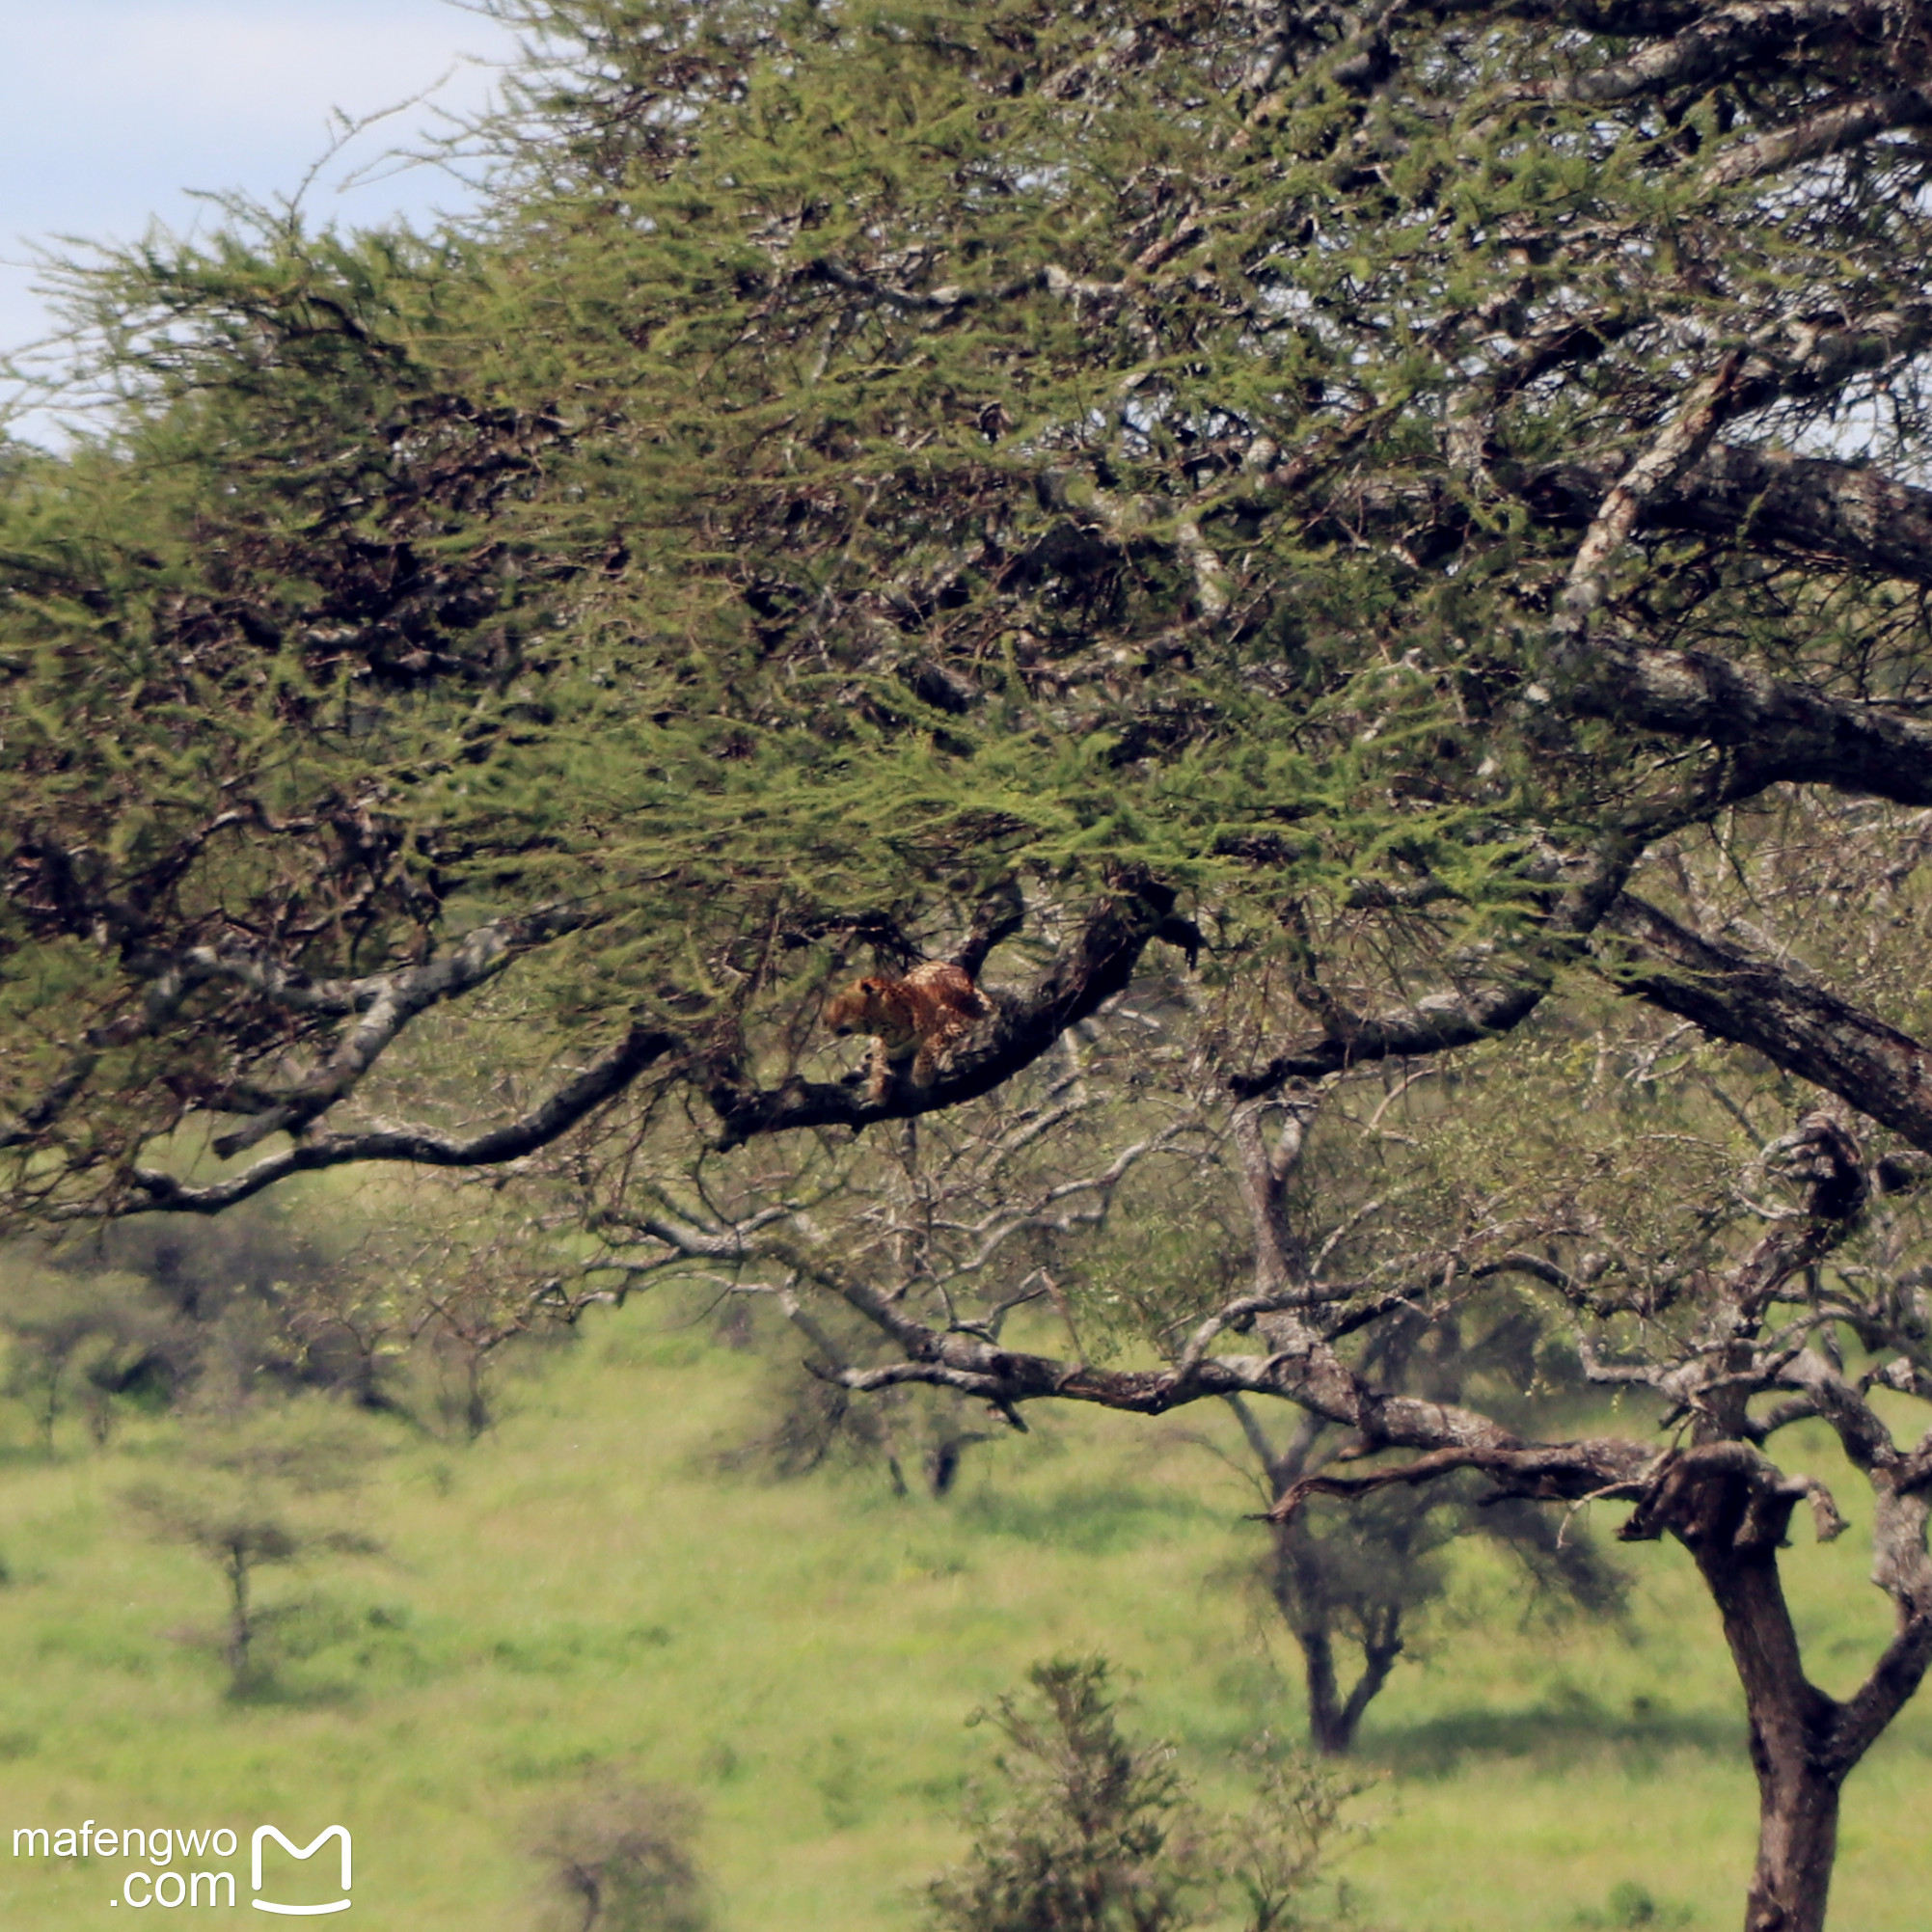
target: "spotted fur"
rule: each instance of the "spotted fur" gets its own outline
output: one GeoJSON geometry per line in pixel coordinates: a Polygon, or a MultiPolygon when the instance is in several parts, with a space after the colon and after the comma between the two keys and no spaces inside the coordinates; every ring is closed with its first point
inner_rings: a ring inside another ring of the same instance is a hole
{"type": "Polygon", "coordinates": [[[836,1035],[872,1034],[869,1097],[876,1103],[884,1102],[898,1070],[908,1064],[912,1086],[924,1089],[932,1083],[942,1056],[993,1009],[965,969],[947,961],[930,961],[912,967],[903,978],[876,976],[858,979],[831,999],[825,1014],[828,1026],[836,1035]]]}

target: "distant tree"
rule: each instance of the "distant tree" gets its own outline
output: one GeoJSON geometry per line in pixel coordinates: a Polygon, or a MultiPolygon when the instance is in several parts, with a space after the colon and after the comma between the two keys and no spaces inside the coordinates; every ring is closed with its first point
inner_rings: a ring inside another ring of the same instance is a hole
{"type": "Polygon", "coordinates": [[[343,1382],[339,1363],[309,1345],[303,1317],[311,1302],[355,1275],[340,1216],[307,1234],[273,1202],[229,1219],[186,1224],[158,1216],[66,1230],[64,1239],[18,1243],[0,1258],[0,1327],[14,1325],[14,1374],[33,1376],[38,1399],[52,1398],[57,1411],[77,1402],[98,1438],[110,1432],[118,1413],[131,1403],[167,1406],[196,1392],[204,1403],[245,1399],[268,1384],[291,1392],[343,1382]],[[67,1351],[57,1374],[48,1350],[67,1351]]]}
{"type": "MultiPolygon", "coordinates": [[[[721,1453],[721,1466],[732,1469],[762,1467],[779,1480],[794,1480],[845,1463],[883,1468],[894,1495],[909,1496],[915,1481],[937,1501],[953,1494],[969,1450],[997,1439],[1002,1431],[978,1426],[983,1419],[976,1406],[947,1392],[904,1391],[884,1401],[861,1399],[837,1384],[801,1371],[796,1348],[773,1348],[768,1390],[757,1406],[758,1428],[749,1439],[721,1453]]],[[[840,1358],[850,1363],[878,1353],[877,1334],[852,1322],[835,1322],[840,1358]]]]}
{"type": "MultiPolygon", "coordinates": [[[[1269,1549],[1257,1566],[1269,1597],[1300,1652],[1311,1745],[1324,1755],[1347,1754],[1364,1717],[1452,1582],[1446,1550],[1463,1537],[1483,1536],[1519,1568],[1530,1588],[1525,1608],[1546,1615],[1615,1612],[1623,1596],[1621,1577],[1582,1526],[1452,1482],[1431,1489],[1381,1492],[1344,1510],[1311,1506],[1270,1523],[1269,1549]]],[[[1230,1174],[1263,1122],[1252,1110],[1236,1109],[1205,1159],[1164,1165],[1159,1181],[1125,1201],[1102,1237],[1063,1258],[1059,1276],[1095,1331],[1152,1341],[1170,1360],[1187,1346],[1205,1293],[1232,1297],[1254,1269],[1256,1233],[1230,1174]]],[[[1555,1400],[1583,1398],[1586,1388],[1550,1312],[1484,1270],[1445,1298],[1420,1294],[1367,1329],[1359,1364],[1381,1387],[1446,1404],[1481,1398],[1531,1427],[1555,1400]]],[[[1392,1278],[1405,1253],[1419,1277],[1442,1268],[1460,1215],[1444,1211],[1440,1189],[1426,1189],[1421,1213],[1401,1204],[1421,1177],[1365,1165],[1363,1147],[1345,1141],[1340,1159],[1320,1157],[1313,1131],[1323,1111],[1346,1108],[1379,1127],[1407,1086],[1372,1075],[1333,1093],[1304,1095],[1282,1115],[1269,1176],[1283,1197],[1296,1192],[1310,1252],[1345,1241],[1392,1278]]],[[[1241,1451],[1230,1453],[1215,1436],[1194,1438],[1246,1475],[1270,1510],[1307,1478],[1348,1456],[1352,1433],[1307,1410],[1283,1430],[1246,1395],[1225,1399],[1239,1427],[1241,1451]]],[[[1144,1088],[1152,1073],[1142,1054],[1136,1076],[1144,1088]]]]}
{"type": "Polygon", "coordinates": [[[702,1932],[713,1923],[703,1877],[692,1845],[699,1822],[696,1805],[684,1794],[660,1786],[592,1788],[558,1805],[536,1847],[562,1919],[572,1932],[702,1932]]]}
{"type": "Polygon", "coordinates": [[[259,1570],[305,1564],[324,1555],[375,1555],[383,1546],[357,1527],[340,1520],[340,1504],[359,1487],[372,1451],[366,1438],[336,1422],[298,1410],[251,1414],[238,1421],[202,1423],[188,1437],[179,1475],[130,1488],[127,1499],[161,1539],[184,1545],[218,1568],[229,1595],[224,1649],[231,1696],[243,1697],[268,1681],[258,1646],[267,1617],[254,1593],[259,1570]]]}
{"type": "MultiPolygon", "coordinates": [[[[1446,1483],[1440,1491],[1383,1492],[1345,1510],[1300,1509],[1269,1522],[1270,1546],[1261,1571],[1270,1599],[1301,1653],[1310,1742],[1322,1755],[1343,1755],[1353,1750],[1362,1719],[1451,1585],[1445,1553],[1461,1538],[1483,1536],[1520,1566],[1533,1593],[1529,1604],[1552,1618],[1569,1612],[1614,1613],[1622,1606],[1623,1580],[1580,1529],[1568,1532],[1519,1502],[1501,1502],[1446,1483]]],[[[1238,1396],[1242,1427],[1273,1510],[1295,1494],[1300,1483],[1333,1466],[1348,1446],[1345,1436],[1317,1418],[1302,1418],[1278,1443],[1245,1401],[1238,1396]]]]}
{"type": "Polygon", "coordinates": [[[51,1268],[39,1260],[17,1256],[0,1269],[8,1289],[0,1303],[0,1328],[7,1340],[6,1393],[21,1401],[32,1417],[47,1456],[54,1455],[59,1419],[78,1403],[97,1443],[104,1443],[113,1430],[116,1400],[151,1391],[166,1399],[178,1383],[194,1351],[182,1324],[150,1295],[137,1278],[110,1273],[84,1275],[51,1268]]]}

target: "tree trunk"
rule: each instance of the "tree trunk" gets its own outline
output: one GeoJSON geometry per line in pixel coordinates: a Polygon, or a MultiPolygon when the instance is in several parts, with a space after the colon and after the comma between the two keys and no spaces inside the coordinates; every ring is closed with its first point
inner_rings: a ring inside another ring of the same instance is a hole
{"type": "Polygon", "coordinates": [[[60,1412],[59,1392],[64,1364],[56,1363],[48,1373],[45,1401],[41,1419],[45,1454],[50,1460],[54,1457],[56,1451],[56,1428],[60,1412]]]}
{"type": "Polygon", "coordinates": [[[1402,1606],[1399,1601],[1380,1605],[1370,1616],[1370,1633],[1363,1642],[1363,1672],[1342,1711],[1342,1749],[1345,1753],[1352,1748],[1359,1723],[1370,1702],[1378,1695],[1404,1647],[1401,1632],[1402,1606]]]}
{"type": "Polygon", "coordinates": [[[1403,1647],[1398,1633],[1400,1609],[1390,1606],[1386,1628],[1363,1646],[1364,1671],[1345,1701],[1341,1696],[1335,1669],[1332,1632],[1325,1626],[1303,1623],[1291,1626],[1303,1654],[1311,1741],[1322,1755],[1340,1756],[1351,1753],[1363,1713],[1383,1686],[1403,1647]]]}
{"type": "Polygon", "coordinates": [[[1345,1699],[1341,1692],[1335,1662],[1334,1619],[1320,1556],[1298,1516],[1276,1526],[1270,1592],[1303,1654],[1311,1741],[1321,1755],[1338,1756],[1349,1754],[1366,1708],[1382,1688],[1402,1649],[1401,1603],[1385,1601],[1368,1611],[1368,1631],[1362,1642],[1363,1673],[1345,1699]]]}
{"type": "Polygon", "coordinates": [[[250,1565],[244,1553],[237,1547],[230,1550],[229,1571],[231,1591],[231,1612],[228,1659],[231,1673],[231,1688],[238,1691],[246,1687],[250,1670],[250,1657],[253,1633],[250,1601],[250,1565]]]}
{"type": "Polygon", "coordinates": [[[1835,1859],[1839,1799],[1839,1782],[1802,1762],[1781,1763],[1779,1754],[1767,1748],[1754,1723],[1750,1746],[1759,1783],[1760,1818],[1757,1857],[1747,1905],[1746,1932],[1820,1932],[1826,1922],[1827,1895],[1835,1859]]]}
{"type": "Polygon", "coordinates": [[[1330,1631],[1320,1625],[1295,1626],[1293,1634],[1303,1653],[1311,1739],[1320,1755],[1346,1755],[1352,1741],[1350,1730],[1346,1728],[1334,1667],[1330,1631]]]}
{"type": "Polygon", "coordinates": [[[492,1425],[485,1385],[485,1366],[481,1352],[472,1352],[468,1361],[465,1417],[465,1425],[469,1440],[474,1443],[481,1438],[492,1425]]]}
{"type": "Polygon", "coordinates": [[[1721,1614],[1725,1632],[1744,1691],[1750,1726],[1750,1752],[1759,1787],[1760,1818],[1757,1856],[1747,1904],[1745,1932],[1822,1932],[1834,1862],[1842,1771],[1837,1761],[1836,1731],[1841,1706],[1806,1678],[1773,1547],[1724,1548],[1719,1540],[1697,1539],[1692,1549],[1721,1614]]]}

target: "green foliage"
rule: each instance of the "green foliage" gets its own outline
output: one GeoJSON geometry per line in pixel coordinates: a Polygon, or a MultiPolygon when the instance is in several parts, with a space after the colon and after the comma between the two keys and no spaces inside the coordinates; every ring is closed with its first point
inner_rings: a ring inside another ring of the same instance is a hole
{"type": "Polygon", "coordinates": [[[980,1833],[966,1865],[933,1883],[934,1922],[954,1932],[1161,1932],[1200,1922],[1199,1895],[1208,1879],[1198,1827],[1187,1812],[1170,1746],[1130,1747],[1117,1729],[1104,1661],[1061,1659],[1036,1666],[1028,1674],[1040,1707],[1037,1714],[1008,1696],[983,1717],[997,1725],[1012,1750],[997,1762],[1011,1791],[1008,1810],[976,1821],[980,1833]]]}
{"type": "MultiPolygon", "coordinates": [[[[1040,911],[1075,915],[1127,870],[1156,876],[1212,915],[1211,977],[1253,990],[1261,963],[1298,955],[1279,914],[1297,902],[1339,995],[1521,937],[1548,893],[1535,855],[1656,788],[1607,729],[1556,734],[1523,694],[1569,534],[1439,471],[1441,427],[1472,381],[1500,385],[1490,475],[1645,435],[1677,386],[1681,318],[1724,314],[1660,249],[1638,290],[1619,232],[1673,233],[1712,192],[1659,156],[1646,106],[1520,106],[1571,54],[1553,27],[1510,15],[1468,37],[1403,20],[1404,87],[1359,100],[1325,14],[1308,20],[1304,70],[1260,102],[1243,92],[1255,29],[1238,9],[888,3],[693,7],[684,0],[500,0],[532,48],[502,109],[466,137],[493,195],[470,232],[342,234],[235,202],[205,241],[161,235],[69,266],[75,393],[105,397],[98,430],[67,458],[26,458],[0,479],[0,803],[14,852],[5,909],[0,1099],[25,1119],[23,1201],[72,1178],[91,1196],[193,1116],[235,1110],[288,1053],[326,1049],[329,1017],[216,977],[162,987],[163,961],[244,930],[316,981],[403,962],[493,915],[573,909],[494,1012],[489,1063],[524,1076],[644,1012],[775,1076],[798,1070],[826,978],[869,936],[899,951],[953,939],[989,884],[1020,878],[1040,911]],[[1573,385],[1521,382],[1469,316],[1512,317],[1543,301],[1599,319],[1601,355],[1573,385]],[[1360,493],[1442,511],[1392,545],[1353,541],[1360,493]],[[1570,234],[1549,260],[1510,237],[1526,222],[1570,234]],[[1386,156],[1353,177],[1334,157],[1344,138],[1386,156]],[[1395,917],[1363,896],[1428,886],[1395,917]]],[[[1812,234],[1736,203],[1728,234],[1753,274],[1880,286],[1914,220],[1899,204],[1812,234]]],[[[1700,623],[1741,622],[1760,590],[1692,558],[1700,623]]]]}
{"type": "Polygon", "coordinates": [[[1171,1745],[1132,1746],[1119,1729],[1104,1659],[1058,1659],[1035,1665],[1028,1673],[1031,1698],[1005,1697],[970,1721],[993,1723],[1009,1747],[996,1760],[1007,1803],[995,1813],[982,1801],[970,1819],[978,1834],[966,1863],[934,1881],[928,1891],[934,1923],[952,1932],[1160,1932],[1204,1922],[1225,1891],[1237,1894],[1247,1932],[1314,1932],[1353,1918],[1344,1895],[1339,1919],[1320,1913],[1317,1895],[1344,1837],[1343,1804],[1359,1789],[1258,1749],[1261,1795],[1247,1810],[1218,1823],[1202,1812],[1189,1794],[1171,1745]]]}
{"type": "Polygon", "coordinates": [[[1225,1826],[1225,1867],[1245,1910],[1245,1932],[1339,1932],[1359,1922],[1347,1882],[1335,1887],[1332,1901],[1326,1898],[1332,1865],[1363,1829],[1345,1818],[1344,1807],[1368,1787],[1345,1782],[1330,1773],[1274,1752],[1265,1736],[1251,1753],[1261,1779],[1258,1798],[1250,1809],[1232,1817],[1225,1826]]]}

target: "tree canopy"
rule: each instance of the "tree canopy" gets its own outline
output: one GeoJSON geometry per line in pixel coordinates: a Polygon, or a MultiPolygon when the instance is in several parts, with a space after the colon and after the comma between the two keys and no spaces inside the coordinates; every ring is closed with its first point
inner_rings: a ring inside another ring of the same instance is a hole
{"type": "MultiPolygon", "coordinates": [[[[67,460],[17,462],[6,502],[10,1003],[37,1017],[9,1040],[9,1133],[24,1192],[70,1212],[171,1192],[152,1153],[193,1116],[222,1115],[230,1154],[301,1129],[306,1140],[221,1193],[325,1160],[513,1158],[647,1075],[694,1089],[726,1137],[865,1117],[862,1099],[800,1077],[812,1004],[842,952],[958,947],[993,887],[1022,882],[1053,965],[929,1103],[986,1090],[1122,984],[1150,939],[1207,916],[1214,970],[1244,987],[1264,971],[1318,1002],[1320,1034],[1254,1058],[1255,1084],[1476,1039],[1513,1022],[1609,923],[1668,969],[1697,942],[1621,895],[1632,863],[1657,839],[1793,782],[1924,803],[1917,643],[1927,501],[1913,481],[1924,300],[1899,267],[1924,258],[1914,95],[1880,89],[1917,61],[1916,15],[1884,9],[1512,6],[1347,10],[572,5],[527,10],[536,42],[502,114],[471,136],[497,198],[470,233],[338,235],[246,208],[205,247],[162,237],[70,274],[84,381],[118,400],[67,460]],[[531,1070],[572,1054],[587,1071],[490,1134],[368,1139],[331,1116],[428,1016],[478,1003],[511,963],[531,1070]]],[[[1796,1071],[1869,1078],[1879,1119],[1922,1133],[1899,1051],[1828,1022],[1796,1071]]],[[[1738,990],[1696,1019],[1789,1061],[1789,1026],[1738,990]]]]}
{"type": "Polygon", "coordinates": [[[1363,6],[497,0],[529,39],[501,108],[451,147],[488,186],[483,215],[435,235],[337,233],[242,204],[205,244],[161,236],[68,270],[74,385],[100,412],[67,454],[13,451],[0,485],[0,1156],[12,1226],[222,1209],[298,1172],[367,1162],[547,1174],[627,1267],[778,1265],[872,1322],[898,1358],[825,1369],[854,1390],[923,1380],[993,1401],[1083,1399],[1154,1411],[1210,1396],[1279,1396],[1406,1461],[1310,1483],[1335,1492],[1476,1468],[1507,1495],[1632,1501],[1631,1534],[1673,1533],[1698,1555],[1740,1660],[1767,1814],[1750,1924],[1821,1924],[1840,1782],[1932,1661],[1931,1440],[1895,1442],[1888,1401],[1932,1396],[1912,1199],[1932,1148],[1922,966],[1932,509],[1925,464],[1932,14],[1908,0],[1380,0],[1363,6]],[[1028,1355],[869,1248],[814,1249],[799,1179],[852,1157],[842,1131],[923,1115],[970,1141],[977,1104],[1052,1111],[1056,1056],[1129,993],[1174,1043],[1084,1123],[1124,1145],[1149,1108],[1204,1107],[1250,1207],[1251,1292],[1197,1280],[1157,1368],[1028,1355]],[[1494,1415],[1380,1386],[1359,1337],[1507,1277],[1580,1324],[1589,1374],[1655,1390],[1676,1434],[1542,1444],[1494,1415]],[[1872,1484],[1896,1641],[1844,1703],[1803,1678],[1774,1554],[1797,1501],[1831,1499],[1765,1453],[1778,1429],[1821,1416],[1872,1484]],[[938,955],[982,976],[994,1010],[932,1080],[872,1091],[816,1022],[841,977],[938,955]],[[1365,1073],[1460,1068],[1416,1158],[1419,1207],[1393,1236],[1338,1179],[1326,1246],[1297,1197],[1309,1131],[1366,1146],[1365,1073]],[[1483,1135],[1456,1140],[1457,1107],[1482,1089],[1483,1135]]]}

